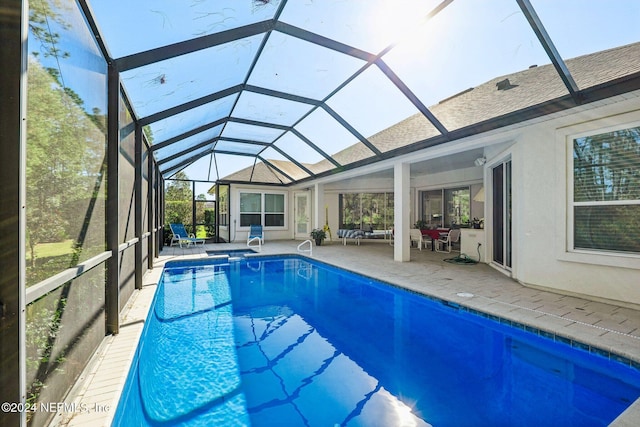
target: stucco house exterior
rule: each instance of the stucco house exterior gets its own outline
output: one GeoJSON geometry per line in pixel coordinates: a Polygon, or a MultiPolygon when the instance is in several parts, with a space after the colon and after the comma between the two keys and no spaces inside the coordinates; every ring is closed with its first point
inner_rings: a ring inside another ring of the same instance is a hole
{"type": "MultiPolygon", "coordinates": [[[[265,185],[286,183],[287,175],[296,173],[285,161],[273,161],[274,169],[261,163],[226,177],[221,182],[228,184],[229,220],[221,229],[221,235],[232,241],[244,241],[248,227],[242,220],[244,196],[257,194],[277,201],[280,225],[265,224],[266,239],[306,239],[311,228],[328,225],[332,231],[344,226],[344,194],[380,194],[393,211],[384,224],[372,228],[395,229],[394,259],[401,262],[409,261],[409,230],[418,219],[427,219],[429,194],[442,194],[440,203],[446,211],[447,189],[468,189],[465,225],[473,218],[483,219],[484,229],[463,229],[462,250],[503,272],[524,285],[635,307],[640,305],[640,91],[610,97],[598,94],[599,100],[573,108],[554,111],[554,103],[562,103],[563,87],[552,65],[543,65],[494,79],[429,107],[449,129],[458,129],[497,116],[504,117],[504,126],[399,155],[385,161],[285,187],[265,185]],[[527,108],[543,109],[546,104],[550,113],[527,118],[527,108]],[[249,176],[259,176],[264,185],[239,184],[249,176]]],[[[579,86],[593,87],[596,95],[602,82],[640,71],[640,44],[633,44],[568,60],[567,65],[574,75],[592,80],[577,82],[579,86]]],[[[408,135],[414,140],[428,141],[435,133],[423,116],[418,114],[370,137],[376,145],[392,149],[408,135]]],[[[352,146],[334,156],[347,162],[359,158],[360,146],[352,146]]],[[[322,165],[304,165],[311,170],[322,169],[322,165]]],[[[273,215],[268,206],[262,215],[273,215]]]]}

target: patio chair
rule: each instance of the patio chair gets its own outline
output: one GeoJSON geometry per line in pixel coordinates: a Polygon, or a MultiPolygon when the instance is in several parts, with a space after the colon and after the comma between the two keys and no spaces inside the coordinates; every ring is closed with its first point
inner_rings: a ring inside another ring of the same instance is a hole
{"type": "Polygon", "coordinates": [[[421,230],[417,229],[409,229],[410,244],[413,244],[413,242],[416,242],[418,248],[421,252],[423,246],[424,246],[426,250],[427,244],[428,243],[430,243],[430,239],[426,239],[422,234],[421,230]]]}
{"type": "Polygon", "coordinates": [[[260,243],[264,245],[264,233],[262,225],[250,225],[250,230],[247,237],[247,245],[253,239],[257,237],[260,239],[260,243]]]}
{"type": "Polygon", "coordinates": [[[172,234],[171,243],[170,245],[172,246],[177,243],[182,249],[183,242],[187,246],[192,244],[194,245],[198,243],[205,245],[206,239],[196,238],[194,234],[188,234],[183,223],[171,223],[170,227],[172,234]]]}
{"type": "Polygon", "coordinates": [[[438,252],[445,252],[450,253],[452,249],[452,245],[458,242],[460,238],[460,229],[451,229],[447,234],[441,237],[435,241],[436,246],[435,249],[438,252]]]}

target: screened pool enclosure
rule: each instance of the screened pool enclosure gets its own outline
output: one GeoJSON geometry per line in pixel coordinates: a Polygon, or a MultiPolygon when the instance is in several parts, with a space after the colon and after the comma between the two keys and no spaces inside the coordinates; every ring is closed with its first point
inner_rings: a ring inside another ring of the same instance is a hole
{"type": "MultiPolygon", "coordinates": [[[[1,401],[29,403],[62,401],[104,336],[120,332],[119,313],[153,264],[163,245],[169,183],[185,182],[191,202],[182,221],[214,239],[230,220],[229,187],[234,185],[303,188],[316,181],[488,131],[553,114],[640,89],[640,61],[627,65],[603,64],[601,73],[582,65],[579,57],[640,42],[637,24],[640,7],[628,1],[466,0],[288,0],[80,0],[0,1],[0,56],[2,60],[0,146],[2,152],[0,319],[1,401]],[[544,72],[544,89],[504,104],[495,98],[515,87],[505,76],[532,67],[544,72]],[[469,94],[477,95],[488,81],[492,91],[467,101],[469,94]]],[[[52,413],[2,413],[0,425],[45,425],[52,413]]],[[[284,199],[274,199],[270,221],[283,222],[284,199]]],[[[387,229],[394,218],[390,212],[378,221],[387,229]]]]}

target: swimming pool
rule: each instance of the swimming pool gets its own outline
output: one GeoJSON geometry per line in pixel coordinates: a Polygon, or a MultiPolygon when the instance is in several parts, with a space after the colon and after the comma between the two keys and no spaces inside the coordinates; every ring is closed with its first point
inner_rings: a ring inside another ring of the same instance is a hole
{"type": "Polygon", "coordinates": [[[640,372],[632,367],[462,309],[457,305],[427,298],[302,257],[288,256],[280,257],[258,257],[230,262],[195,261],[167,263],[112,425],[121,426],[160,425],[273,426],[416,426],[607,425],[640,395],[640,372]]]}

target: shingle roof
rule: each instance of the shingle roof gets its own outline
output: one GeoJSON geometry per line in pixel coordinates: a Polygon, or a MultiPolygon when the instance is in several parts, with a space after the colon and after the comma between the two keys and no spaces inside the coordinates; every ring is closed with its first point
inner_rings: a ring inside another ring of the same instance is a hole
{"type": "MultiPolygon", "coordinates": [[[[453,130],[476,123],[543,103],[547,101],[567,95],[567,90],[553,66],[549,64],[529,69],[505,76],[497,77],[471,90],[434,106],[430,109],[448,130],[453,130]],[[498,90],[496,84],[506,79],[510,80],[511,88],[506,90],[498,90]]],[[[594,86],[628,74],[640,71],[640,43],[636,43],[567,60],[566,65],[580,89],[594,86]]]]}
{"type": "MultiPolygon", "coordinates": [[[[497,77],[476,87],[469,89],[428,108],[437,117],[447,130],[451,131],[534,106],[567,95],[567,90],[553,66],[550,64],[531,68],[511,74],[497,77]],[[506,90],[499,90],[497,84],[507,79],[506,90]]],[[[634,73],[640,72],[640,43],[635,43],[567,60],[566,64],[579,88],[583,89],[634,73]]],[[[439,131],[420,113],[409,117],[390,127],[371,136],[367,139],[383,153],[398,148],[439,135],[439,131]]],[[[344,165],[373,156],[373,152],[360,142],[332,155],[334,159],[344,165]]],[[[304,165],[314,173],[325,171],[331,167],[330,161],[324,160],[314,165],[304,165]]],[[[249,176],[251,167],[227,177],[223,180],[236,180],[243,176],[249,176]]],[[[263,182],[279,183],[272,172],[271,180],[263,182]]],[[[260,174],[261,179],[270,177],[260,174]]],[[[254,182],[258,176],[254,173],[254,182]]]]}
{"type": "MultiPolygon", "coordinates": [[[[278,169],[295,180],[305,179],[309,175],[293,163],[288,161],[278,160],[268,160],[276,169],[270,167],[262,162],[255,163],[255,168],[251,166],[236,172],[225,177],[224,180],[235,181],[248,181],[270,183],[290,183],[291,181],[288,177],[279,172],[278,169]]],[[[310,167],[310,165],[302,164],[306,167],[310,167]]]]}

